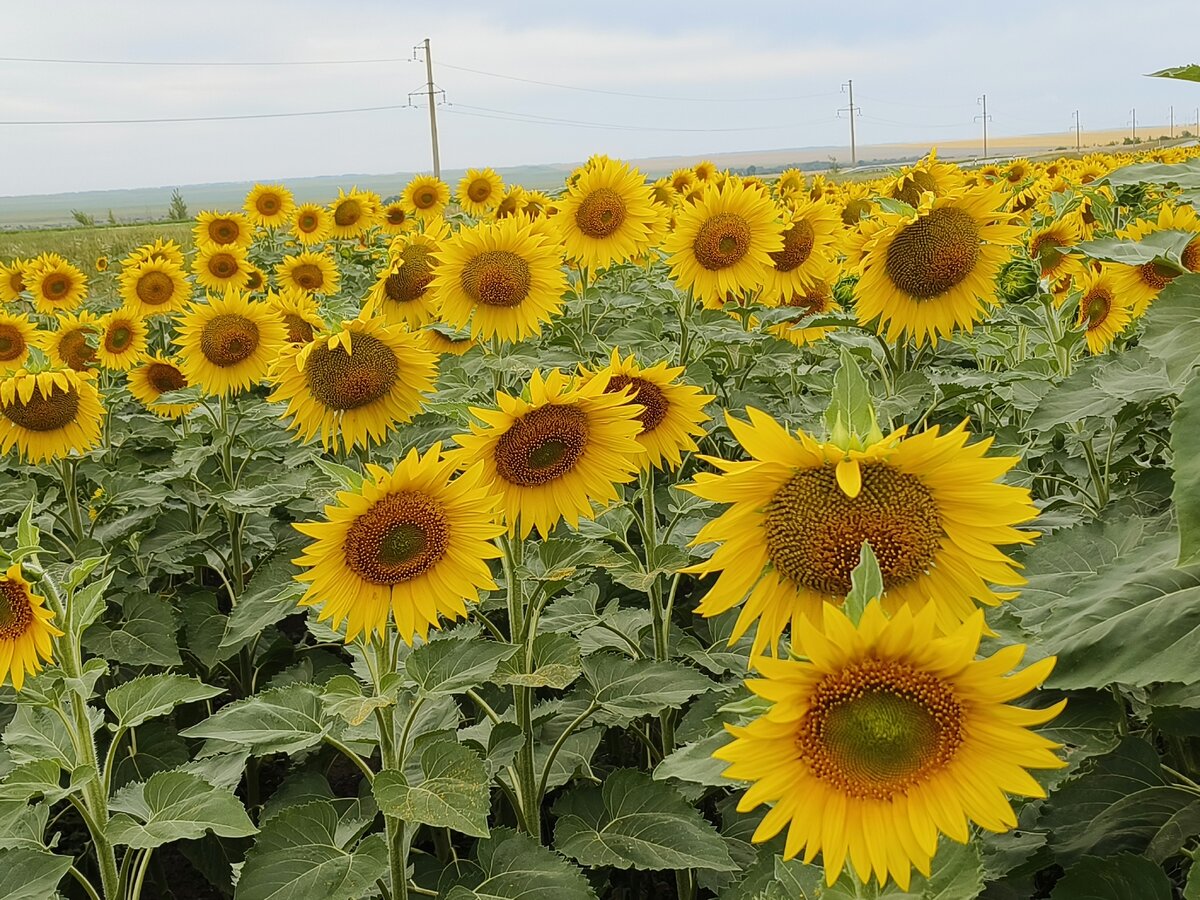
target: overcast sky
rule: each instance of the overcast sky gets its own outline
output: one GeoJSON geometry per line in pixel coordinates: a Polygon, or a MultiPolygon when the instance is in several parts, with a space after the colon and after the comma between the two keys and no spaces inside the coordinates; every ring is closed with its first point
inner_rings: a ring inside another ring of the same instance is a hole
{"type": "MultiPolygon", "coordinates": [[[[920,2],[691,2],[402,2],[391,0],[207,0],[203,4],[89,0],[0,0],[5,56],[180,62],[405,59],[425,36],[432,39],[435,79],[449,103],[438,108],[444,168],[579,160],[594,152],[637,157],[840,144],[847,142],[840,83],[854,79],[859,143],[964,139],[978,134],[977,97],[986,91],[993,134],[1068,132],[1077,107],[1085,128],[1127,127],[1132,106],[1146,125],[1165,123],[1173,103],[1177,123],[1194,122],[1200,85],[1141,77],[1165,66],[1199,61],[1200,6],[1193,0],[1008,0],[1004,3],[920,2]],[[522,78],[647,97],[568,90],[513,80],[522,78]],[[622,127],[600,128],[555,121],[511,121],[520,116],[622,127]]],[[[0,195],[429,169],[428,114],[420,107],[353,114],[218,122],[66,125],[0,125],[0,195]]],[[[423,63],[249,67],[63,65],[0,61],[0,122],[239,115],[401,104],[426,81],[423,63]]]]}

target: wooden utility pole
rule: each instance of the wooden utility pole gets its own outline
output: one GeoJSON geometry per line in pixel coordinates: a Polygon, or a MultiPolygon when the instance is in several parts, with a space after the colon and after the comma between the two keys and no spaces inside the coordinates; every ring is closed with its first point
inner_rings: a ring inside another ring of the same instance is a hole
{"type": "Polygon", "coordinates": [[[985,93],[978,99],[982,106],[982,113],[974,118],[982,122],[983,138],[983,158],[988,158],[987,129],[987,124],[990,117],[987,111],[987,98],[985,93]]]}
{"type": "Polygon", "coordinates": [[[1132,123],[1132,139],[1135,144],[1137,142],[1136,131],[1136,108],[1131,109],[1132,123]]]}
{"type": "Polygon", "coordinates": [[[1173,140],[1175,135],[1174,126],[1174,120],[1173,105],[1169,106],[1170,126],[1170,136],[1173,140]]]}
{"type": "Polygon", "coordinates": [[[1080,121],[1079,110],[1075,110],[1074,113],[1076,140],[1076,146],[1077,152],[1081,150],[1080,121]]]}
{"type": "Polygon", "coordinates": [[[435,178],[441,178],[436,114],[435,91],[433,77],[432,63],[429,37],[423,40],[423,47],[427,73],[427,92],[431,134],[433,171],[435,178]]]}
{"type": "Polygon", "coordinates": [[[853,80],[849,80],[841,86],[848,94],[848,107],[844,108],[838,110],[839,114],[844,110],[848,113],[850,132],[850,142],[852,161],[852,167],[857,165],[855,125],[855,116],[860,112],[859,108],[855,106],[853,96],[853,80]]]}

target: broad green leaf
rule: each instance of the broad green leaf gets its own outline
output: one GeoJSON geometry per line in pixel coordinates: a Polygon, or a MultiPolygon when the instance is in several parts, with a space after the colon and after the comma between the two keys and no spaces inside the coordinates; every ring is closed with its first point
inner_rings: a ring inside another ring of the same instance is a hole
{"type": "Polygon", "coordinates": [[[7,772],[0,783],[0,801],[14,800],[25,801],[43,795],[49,802],[56,802],[69,792],[61,788],[60,783],[61,766],[57,760],[32,760],[13,767],[7,772]]]}
{"type": "Polygon", "coordinates": [[[672,787],[636,770],[624,769],[607,776],[602,787],[577,788],[562,796],[556,803],[555,848],[585,865],[649,870],[688,869],[737,870],[723,840],[714,827],[672,787]]]}
{"type": "Polygon", "coordinates": [[[307,467],[278,473],[269,481],[252,487],[220,492],[214,495],[216,500],[223,508],[236,512],[251,513],[264,511],[302,496],[306,491],[309,474],[307,467]]]}
{"type": "Polygon", "coordinates": [[[579,643],[566,633],[548,632],[536,636],[533,643],[533,670],[530,674],[521,672],[521,659],[518,653],[501,662],[492,679],[497,684],[511,684],[529,687],[547,687],[559,690],[567,688],[581,673],[579,643]]]}
{"type": "Polygon", "coordinates": [[[383,812],[410,822],[450,828],[461,833],[479,837],[488,836],[489,780],[483,762],[475,752],[454,740],[434,741],[421,752],[421,766],[425,780],[415,784],[408,783],[403,773],[395,770],[384,770],[377,775],[373,786],[375,798],[383,812]]]}
{"type": "MultiPolygon", "coordinates": [[[[73,588],[70,598],[70,616],[72,627],[81,633],[99,618],[107,606],[106,593],[116,573],[110,572],[102,577],[93,581],[81,588],[73,588]]],[[[91,570],[86,566],[80,566],[72,570],[72,578],[91,570]]],[[[94,558],[83,562],[97,564],[105,560],[94,558]]]]}
{"type": "Polygon", "coordinates": [[[600,652],[582,661],[583,672],[590,688],[590,696],[606,711],[616,716],[630,719],[657,713],[667,708],[679,708],[689,699],[712,688],[714,683],[695,669],[680,663],[642,659],[634,660],[608,652],[600,652]]]}
{"type": "Polygon", "coordinates": [[[341,491],[359,492],[365,477],[359,472],[349,467],[334,462],[318,455],[314,457],[313,461],[321,471],[332,479],[341,491]]]}
{"type": "Polygon", "coordinates": [[[202,722],[182,732],[185,737],[215,739],[247,746],[255,756],[273,753],[293,753],[319,743],[328,729],[322,725],[321,705],[317,689],[311,685],[294,684],[269,690],[244,700],[226,706],[202,722]]]}
{"type": "Polygon", "coordinates": [[[269,559],[259,564],[239,600],[229,615],[220,645],[222,651],[238,647],[261,634],[264,629],[297,612],[296,600],[303,595],[305,588],[291,577],[300,570],[290,560],[295,554],[285,547],[282,551],[278,551],[269,559]]]}
{"type": "Polygon", "coordinates": [[[1122,167],[1110,173],[1105,179],[1114,186],[1130,185],[1144,183],[1175,185],[1182,190],[1181,198],[1186,202],[1195,202],[1200,199],[1200,159],[1190,159],[1176,164],[1152,163],[1139,163],[1122,167]]]}
{"type": "Polygon", "coordinates": [[[1051,900],[1171,900],[1174,895],[1171,881],[1158,865],[1151,861],[1132,854],[1123,854],[1110,857],[1085,857],[1072,866],[1057,883],[1050,895],[1051,900]]]}
{"type": "Polygon", "coordinates": [[[1172,383],[1180,384],[1190,379],[1194,368],[1200,363],[1200,274],[1179,276],[1164,288],[1145,314],[1145,326],[1141,342],[1152,358],[1161,360],[1172,383]]]}
{"type": "Polygon", "coordinates": [[[62,721],[51,709],[20,705],[3,733],[3,742],[14,762],[19,763],[47,760],[57,762],[63,769],[72,770],[76,764],[76,751],[71,737],[62,721]]]}
{"type": "Polygon", "coordinates": [[[105,697],[106,704],[116,717],[121,727],[134,727],[152,718],[167,715],[178,705],[211,698],[224,693],[224,689],[204,684],[198,679],[189,676],[174,674],[156,674],[133,679],[109,691],[105,697]]]}
{"type": "Polygon", "coordinates": [[[0,850],[0,896],[6,900],[46,900],[55,896],[55,890],[73,863],[71,857],[27,848],[0,850]]]}
{"type": "Polygon", "coordinates": [[[716,749],[729,743],[731,739],[727,733],[722,731],[681,747],[669,755],[654,769],[653,776],[655,780],[666,780],[672,778],[687,782],[709,786],[732,787],[737,783],[722,775],[729,763],[713,758],[712,754],[716,749]]]}
{"type": "Polygon", "coordinates": [[[1102,238],[1079,243],[1077,250],[1092,258],[1114,263],[1137,266],[1153,262],[1164,264],[1178,274],[1185,271],[1180,264],[1181,254],[1194,237],[1194,233],[1174,230],[1155,231],[1139,241],[1116,238],[1102,238]]]}
{"type": "Polygon", "coordinates": [[[867,605],[873,600],[881,598],[883,593],[883,578],[878,561],[869,543],[864,541],[860,549],[860,560],[851,573],[852,588],[846,598],[844,609],[845,613],[853,622],[858,623],[867,605]]]}
{"type": "Polygon", "coordinates": [[[477,866],[459,875],[443,879],[437,894],[447,900],[569,900],[596,900],[596,895],[581,871],[558,854],[543,847],[530,837],[504,828],[492,830],[491,837],[480,840],[476,847],[477,866]]]}
{"type": "Polygon", "coordinates": [[[113,629],[105,622],[94,623],[84,635],[84,646],[100,657],[133,666],[151,665],[167,667],[181,665],[181,660],[175,638],[177,625],[174,611],[169,603],[160,596],[136,593],[124,596],[121,601],[121,619],[113,629]]]}
{"type": "Polygon", "coordinates": [[[1179,388],[1168,376],[1162,361],[1151,357],[1144,347],[1136,347],[1117,356],[1089,357],[1081,361],[1073,372],[1042,396],[1023,427],[1024,431],[1034,434],[1050,430],[1058,426],[1091,418],[1115,418],[1130,404],[1151,402],[1176,394],[1179,388]]]}
{"type": "Polygon", "coordinates": [[[1174,414],[1171,429],[1171,445],[1174,473],[1174,489],[1173,494],[1180,535],[1179,565],[1200,562],[1200,379],[1193,379],[1183,390],[1174,414]]]}
{"type": "Polygon", "coordinates": [[[111,808],[116,814],[110,820],[107,831],[112,842],[140,849],[156,847],[178,840],[199,838],[209,830],[221,837],[244,837],[255,833],[256,829],[239,800],[232,793],[216,788],[197,776],[175,772],[163,772],[154,775],[146,782],[131,785],[112,799],[111,808]]]}
{"type": "Polygon", "coordinates": [[[361,725],[374,711],[395,704],[395,698],[375,695],[364,695],[361,684],[354,677],[347,675],[337,675],[325,685],[321,697],[321,701],[326,715],[340,717],[353,726],[361,725]]]}
{"type": "Polygon", "coordinates": [[[456,636],[452,633],[444,638],[431,641],[415,649],[405,661],[405,670],[425,694],[430,695],[462,693],[491,679],[498,666],[517,651],[516,645],[456,636]]]}
{"type": "Polygon", "coordinates": [[[34,850],[48,849],[45,844],[44,837],[50,809],[48,804],[42,803],[31,805],[23,800],[0,800],[0,849],[11,849],[22,848],[34,850]]]}
{"type": "Polygon", "coordinates": [[[373,836],[354,849],[348,849],[338,834],[339,815],[331,802],[320,800],[289,807],[265,822],[242,867],[234,900],[291,900],[295,898],[321,898],[325,900],[354,900],[367,894],[376,880],[386,873],[388,864],[386,846],[379,835],[373,836]]]}
{"type": "Polygon", "coordinates": [[[833,441],[843,446],[860,446],[880,437],[879,430],[868,382],[864,376],[853,353],[847,348],[842,348],[839,367],[836,373],[828,406],[825,412],[825,425],[833,441]]]}
{"type": "Polygon", "coordinates": [[[1184,80],[1196,82],[1200,82],[1200,64],[1192,64],[1166,68],[1149,74],[1149,77],[1153,77],[1184,80]]]}

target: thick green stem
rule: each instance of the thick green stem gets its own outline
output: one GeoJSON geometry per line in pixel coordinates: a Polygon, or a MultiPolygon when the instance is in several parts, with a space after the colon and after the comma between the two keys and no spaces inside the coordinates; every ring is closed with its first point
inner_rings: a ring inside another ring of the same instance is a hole
{"type": "Polygon", "coordinates": [[[84,533],[81,510],[79,502],[77,484],[77,458],[66,458],[59,461],[59,469],[67,502],[72,541],[76,545],[82,538],[84,533]]]}
{"type": "Polygon", "coordinates": [[[148,870],[153,848],[147,848],[142,854],[135,879],[130,892],[128,900],[140,900],[145,878],[148,870]]]}
{"type": "MultiPolygon", "coordinates": [[[[522,745],[518,753],[515,767],[517,782],[513,787],[521,809],[519,819],[523,820],[524,830],[540,842],[542,837],[540,807],[537,798],[538,781],[535,771],[535,738],[532,720],[534,694],[532,688],[513,684],[513,706],[516,722],[522,733],[522,745]]],[[[521,647],[522,671],[532,669],[532,651],[535,629],[533,625],[535,617],[532,611],[526,617],[523,586],[518,571],[523,561],[524,542],[519,536],[502,539],[503,567],[506,581],[507,601],[510,624],[510,641],[521,647]]]]}
{"type": "MultiPolygon", "coordinates": [[[[385,815],[385,837],[387,845],[392,898],[399,900],[408,898],[407,860],[405,822],[397,817],[385,815]]],[[[384,769],[401,770],[403,766],[402,747],[398,749],[395,737],[395,723],[394,706],[374,710],[379,733],[381,760],[384,769]]],[[[372,644],[363,650],[369,661],[372,651],[378,650],[376,664],[369,666],[374,680],[376,692],[380,692],[380,683],[383,676],[391,672],[393,667],[390,650],[385,644],[376,645],[372,644]]],[[[416,703],[409,717],[409,723],[415,715],[416,703]]]]}

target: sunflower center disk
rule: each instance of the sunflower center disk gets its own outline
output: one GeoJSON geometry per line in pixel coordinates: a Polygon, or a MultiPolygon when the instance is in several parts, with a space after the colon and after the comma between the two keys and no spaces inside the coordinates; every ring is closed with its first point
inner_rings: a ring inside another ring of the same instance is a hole
{"type": "Polygon", "coordinates": [[[399,362],[394,352],[381,340],[366,334],[353,334],[352,353],[347,353],[344,347],[330,348],[326,343],[313,347],[305,365],[305,375],[310,392],[321,403],[328,408],[342,411],[356,409],[371,403],[386,395],[399,377],[399,362]]]}
{"type": "Polygon", "coordinates": [[[407,303],[422,297],[433,277],[433,270],[429,263],[429,250],[425,246],[414,244],[405,248],[401,253],[402,265],[385,279],[384,290],[388,299],[398,303],[407,303]]]}
{"type": "Polygon", "coordinates": [[[0,582],[0,640],[13,641],[25,634],[34,619],[30,602],[22,585],[16,581],[4,580],[0,582]]]}
{"type": "Polygon", "coordinates": [[[297,217],[297,225],[300,231],[308,233],[316,230],[319,224],[319,219],[315,214],[306,212],[297,217]]]}
{"type": "Polygon", "coordinates": [[[174,293],[175,287],[173,280],[163,272],[153,271],[145,274],[138,281],[135,289],[137,297],[144,303],[154,306],[160,305],[170,300],[174,293]]]}
{"type": "Polygon", "coordinates": [[[388,224],[396,226],[402,225],[408,216],[403,209],[397,206],[391,206],[386,213],[386,219],[388,224]]]}
{"type": "Polygon", "coordinates": [[[181,389],[187,387],[186,377],[174,366],[161,363],[151,363],[148,368],[146,374],[146,379],[159,394],[181,389]]]}
{"type": "Polygon", "coordinates": [[[1181,263],[1184,268],[1193,273],[1200,272],[1200,238],[1196,238],[1189,243],[1181,255],[1181,263]]]}
{"type": "Polygon", "coordinates": [[[42,286],[43,291],[49,298],[56,299],[60,299],[69,292],[71,284],[70,279],[62,275],[53,275],[44,282],[42,286]]]}
{"type": "Polygon", "coordinates": [[[303,263],[293,269],[291,275],[296,284],[308,291],[317,291],[324,285],[324,274],[318,265],[310,263],[303,263]]]}
{"type": "Polygon", "coordinates": [[[765,527],[768,556],[777,571],[795,584],[835,597],[844,597],[851,588],[850,574],[859,561],[862,542],[868,541],[877,557],[887,589],[900,586],[924,574],[932,565],[942,539],[941,517],[935,499],[918,477],[898,470],[885,463],[868,463],[861,466],[862,484],[859,495],[851,500],[837,485],[834,466],[800,471],[778,491],[766,507],[765,527]]]}
{"type": "Polygon", "coordinates": [[[313,325],[297,314],[286,312],[283,316],[285,326],[288,330],[288,341],[293,344],[310,343],[314,338],[313,325]]]}
{"type": "Polygon", "coordinates": [[[843,208],[841,219],[846,226],[854,226],[864,217],[870,214],[870,202],[859,199],[855,199],[848,202],[843,208]]]}
{"type": "Polygon", "coordinates": [[[416,198],[416,207],[423,209],[427,209],[432,207],[436,204],[437,198],[436,193],[427,190],[418,194],[416,198]]]}
{"type": "Polygon", "coordinates": [[[334,213],[334,220],[337,225],[342,226],[349,226],[355,224],[362,216],[362,211],[361,204],[355,200],[345,200],[338,205],[334,213]]]}
{"type": "Polygon", "coordinates": [[[962,743],[963,711],[951,688],[935,676],[900,662],[868,659],[828,676],[819,684],[797,735],[797,747],[815,775],[849,796],[861,799],[887,800],[947,766],[962,743]]]}
{"type": "Polygon", "coordinates": [[[492,185],[485,179],[475,179],[469,186],[467,192],[468,197],[473,201],[477,203],[481,203],[488,199],[492,191],[492,185]]]}
{"type": "Polygon", "coordinates": [[[112,353],[118,353],[128,348],[132,340],[133,336],[132,330],[128,326],[123,324],[119,324],[109,330],[106,335],[106,349],[112,353]]]}
{"type": "Polygon", "coordinates": [[[492,250],[479,253],[464,265],[460,279],[463,289],[475,302],[494,307],[511,308],[518,306],[528,296],[532,283],[530,268],[525,260],[510,251],[492,250]]]}
{"type": "Polygon", "coordinates": [[[215,219],[209,225],[208,230],[209,236],[216,244],[228,244],[232,243],[237,239],[239,231],[237,223],[228,219],[215,219]]]}
{"type": "Polygon", "coordinates": [[[1108,317],[1111,308],[1113,297],[1107,290],[1098,290],[1090,293],[1081,300],[1080,304],[1083,316],[1087,324],[1087,329],[1091,330],[1103,324],[1108,317]]]}
{"type": "Polygon", "coordinates": [[[630,386],[630,401],[645,407],[637,417],[642,426],[642,433],[651,432],[661,424],[668,414],[669,402],[659,386],[639,377],[618,374],[611,377],[605,391],[607,393],[616,393],[630,386]]]}
{"type": "Polygon", "coordinates": [[[75,421],[80,402],[79,394],[74,387],[64,390],[55,384],[49,397],[44,397],[40,389],[34,391],[28,402],[17,399],[0,407],[0,414],[15,424],[30,431],[39,432],[51,432],[64,427],[75,421]]]}
{"type": "Polygon", "coordinates": [[[208,265],[209,271],[218,278],[229,278],[236,274],[239,268],[238,260],[233,255],[222,253],[218,253],[209,258],[208,265]]]}
{"type": "Polygon", "coordinates": [[[575,213],[575,221],[581,232],[591,238],[599,239],[608,237],[618,231],[626,218],[626,207],[624,201],[618,193],[608,188],[600,188],[591,192],[583,199],[575,213]]]}
{"type": "Polygon", "coordinates": [[[904,293],[921,300],[931,299],[951,289],[970,275],[980,256],[980,232],[978,223],[968,212],[952,207],[942,207],[906,226],[895,236],[887,251],[885,270],[893,284],[904,293]]]}
{"type": "Polygon", "coordinates": [[[785,232],[783,237],[784,245],[783,250],[770,253],[776,270],[782,272],[791,272],[800,266],[809,259],[815,244],[815,233],[810,223],[805,220],[799,220],[790,229],[785,232]]]}
{"type": "Polygon", "coordinates": [[[24,291],[25,287],[23,274],[19,271],[18,271],[11,274],[9,278],[9,285],[11,290],[15,293],[19,294],[24,291]]]}
{"type": "Polygon", "coordinates": [[[1064,246],[1062,242],[1050,235],[1040,235],[1031,242],[1029,250],[1031,258],[1038,260],[1043,273],[1052,272],[1066,255],[1059,249],[1064,246]]]}
{"type": "Polygon", "coordinates": [[[224,313],[216,316],[204,325],[200,339],[200,344],[203,355],[213,364],[223,368],[234,366],[253,355],[259,344],[259,331],[257,325],[249,319],[240,315],[231,313],[224,313]]]}
{"type": "Polygon", "coordinates": [[[582,456],[586,448],[589,433],[587,414],[572,405],[551,405],[532,410],[516,421],[498,440],[493,454],[498,475],[510,483],[525,487],[534,487],[546,484],[569,473],[582,456]]]}
{"type": "Polygon", "coordinates": [[[1178,276],[1177,272],[1159,263],[1153,261],[1141,265],[1139,269],[1142,281],[1150,287],[1156,290],[1160,290],[1170,283],[1178,276]]]}
{"type": "Polygon", "coordinates": [[[719,213],[708,218],[700,227],[693,242],[693,253],[698,263],[706,269],[713,271],[729,267],[740,261],[749,251],[752,236],[750,228],[745,219],[738,215],[730,213],[719,213]]]}
{"type": "Polygon", "coordinates": [[[0,362],[7,362],[19,357],[25,351],[25,343],[19,331],[12,326],[0,325],[0,362]]]}
{"type": "Polygon", "coordinates": [[[84,371],[95,358],[95,350],[88,344],[85,332],[81,329],[74,329],[64,334],[59,340],[58,349],[60,355],[69,367],[77,371],[84,371]]]}
{"type": "Polygon", "coordinates": [[[365,580],[379,585],[393,585],[416,578],[436,565],[445,554],[449,541],[449,524],[443,508],[435,499],[416,491],[404,491],[381,498],[356,519],[347,532],[342,548],[348,567],[365,580]]]}
{"type": "Polygon", "coordinates": [[[273,215],[277,213],[281,206],[281,200],[277,195],[271,194],[263,194],[257,200],[255,204],[256,210],[263,215],[273,215]]]}

